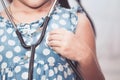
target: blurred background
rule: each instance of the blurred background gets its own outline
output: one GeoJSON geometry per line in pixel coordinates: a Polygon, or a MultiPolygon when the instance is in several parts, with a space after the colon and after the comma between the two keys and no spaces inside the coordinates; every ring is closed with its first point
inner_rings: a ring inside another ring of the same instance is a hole
{"type": "MultiPolygon", "coordinates": [[[[106,80],[120,80],[120,8],[119,10],[120,6],[120,0],[81,0],[81,3],[82,5],[90,16],[94,24],[96,32],[96,40],[97,54],[100,65],[105,76],[106,80]]],[[[0,10],[2,10],[2,7],[0,3],[0,10]]]]}
{"type": "Polygon", "coordinates": [[[120,6],[120,0],[81,0],[81,2],[83,6],[87,12],[90,16],[95,26],[96,32],[96,36],[97,34],[96,38],[97,54],[99,61],[100,64],[103,72],[105,76],[106,80],[120,80],[120,8],[119,10],[120,6]]]}

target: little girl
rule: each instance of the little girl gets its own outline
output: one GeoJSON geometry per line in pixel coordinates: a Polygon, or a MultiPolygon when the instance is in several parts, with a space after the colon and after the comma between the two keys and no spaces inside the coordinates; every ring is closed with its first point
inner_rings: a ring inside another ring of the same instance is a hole
{"type": "MultiPolygon", "coordinates": [[[[74,72],[71,68],[69,64],[67,63],[66,58],[76,62],[78,63],[76,67],[81,73],[84,79],[87,80],[104,80],[104,78],[100,69],[97,59],[95,49],[95,41],[94,34],[89,21],[86,16],[82,13],[77,13],[76,9],[68,9],[64,8],[59,5],[56,5],[56,6],[52,13],[50,17],[49,24],[48,22],[46,33],[41,43],[36,47],[35,54],[33,73],[33,80],[75,80],[76,76],[74,72]]],[[[8,18],[4,10],[2,12],[1,10],[0,21],[0,80],[28,80],[28,75],[29,65],[31,54],[31,50],[25,49],[25,48],[21,46],[20,42],[15,32],[15,30],[11,22],[8,18]]],[[[12,17],[12,19],[15,23],[19,32],[20,32],[22,36],[24,41],[27,45],[31,45],[36,43],[43,29],[42,25],[45,20],[45,18],[49,12],[55,0],[10,0],[10,4],[7,8],[9,12],[12,17]]]]}

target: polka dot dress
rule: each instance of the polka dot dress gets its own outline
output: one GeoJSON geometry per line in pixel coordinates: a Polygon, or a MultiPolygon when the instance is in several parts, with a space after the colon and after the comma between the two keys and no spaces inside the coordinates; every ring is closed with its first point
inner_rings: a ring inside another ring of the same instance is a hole
{"type": "MultiPolygon", "coordinates": [[[[55,11],[54,11],[48,24],[48,25],[45,37],[44,38],[40,45],[39,44],[36,48],[34,64],[33,80],[75,80],[75,74],[72,70],[69,65],[64,58],[60,56],[47,45],[47,43],[48,33],[52,30],[58,28],[64,28],[70,31],[74,32],[76,28],[77,22],[77,18],[75,10],[71,9],[73,10],[66,9],[59,6],[58,6],[55,11]]],[[[29,60],[31,55],[31,51],[29,50],[24,49],[21,45],[13,27],[10,21],[0,16],[0,80],[27,80],[28,78],[29,60]]],[[[17,28],[22,35],[22,36],[24,40],[27,45],[31,45],[36,43],[38,39],[41,34],[41,31],[37,32],[35,31],[41,26],[44,21],[44,18],[41,18],[41,19],[28,24],[25,23],[17,24],[17,28]]]]}

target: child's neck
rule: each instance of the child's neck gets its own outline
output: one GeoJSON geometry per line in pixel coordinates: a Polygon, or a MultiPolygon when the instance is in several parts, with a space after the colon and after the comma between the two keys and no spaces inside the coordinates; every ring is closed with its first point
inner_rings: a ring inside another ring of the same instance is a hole
{"type": "Polygon", "coordinates": [[[46,16],[48,13],[53,3],[51,2],[47,2],[47,3],[40,7],[35,9],[27,7],[19,3],[18,5],[14,3],[13,2],[10,6],[12,16],[14,17],[16,21],[15,21],[17,24],[22,23],[30,23],[39,19],[46,16]]]}
{"type": "Polygon", "coordinates": [[[22,3],[18,0],[16,0],[12,2],[11,5],[12,6],[14,7],[14,10],[19,11],[21,11],[27,13],[40,12],[45,11],[43,12],[48,12],[53,3],[53,1],[51,0],[49,0],[43,4],[40,5],[40,6],[33,8],[29,6],[27,6],[22,3]]]}

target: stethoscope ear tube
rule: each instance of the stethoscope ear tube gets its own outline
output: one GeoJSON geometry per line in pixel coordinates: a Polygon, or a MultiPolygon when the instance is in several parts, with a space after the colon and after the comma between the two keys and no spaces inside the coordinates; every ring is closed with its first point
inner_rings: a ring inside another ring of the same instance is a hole
{"type": "Polygon", "coordinates": [[[76,76],[76,80],[84,80],[80,72],[80,69],[78,72],[76,65],[75,67],[75,63],[74,65],[73,62],[71,60],[67,59],[66,60],[74,72],[75,72],[76,76]]]}
{"type": "Polygon", "coordinates": [[[3,7],[7,16],[12,23],[13,27],[14,27],[15,31],[17,30],[15,22],[13,20],[11,15],[8,10],[4,1],[2,0],[0,0],[3,7]]]}
{"type": "Polygon", "coordinates": [[[43,24],[43,30],[41,34],[41,38],[39,38],[38,42],[35,46],[39,45],[39,42],[40,44],[43,39],[44,38],[47,27],[48,23],[50,19],[50,17],[46,16],[45,21],[43,24]]]}
{"type": "Polygon", "coordinates": [[[23,39],[21,34],[18,30],[17,28],[16,33],[18,36],[19,34],[18,39],[19,39],[22,46],[26,49],[30,49],[32,47],[27,45],[26,45],[23,39]]]}

